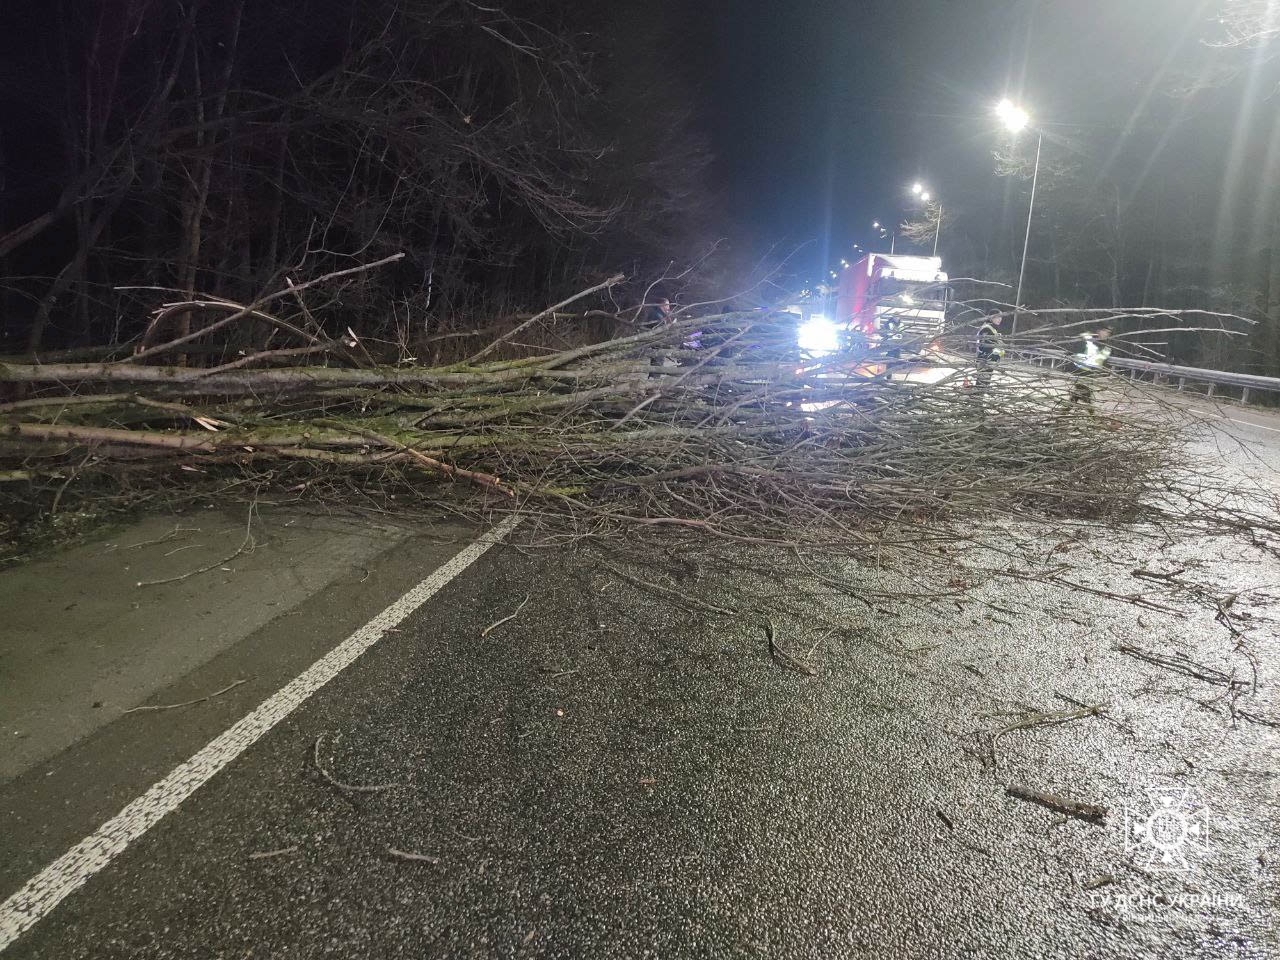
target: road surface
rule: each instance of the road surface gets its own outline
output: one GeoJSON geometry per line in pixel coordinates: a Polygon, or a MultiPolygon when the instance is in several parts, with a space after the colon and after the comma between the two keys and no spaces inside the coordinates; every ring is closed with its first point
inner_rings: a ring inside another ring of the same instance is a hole
{"type": "MultiPolygon", "coordinates": [[[[426,543],[398,539],[303,601],[160,686],[145,683],[147,704],[177,704],[248,681],[183,709],[114,714],[82,737],[1,784],[0,935],[6,958],[223,957],[1267,957],[1280,955],[1280,728],[1280,639],[1275,618],[1280,566],[1266,551],[1221,538],[1166,544],[1098,529],[1010,532],[1040,538],[1054,556],[1069,557],[1077,582],[1111,593],[1147,593],[1147,607],[1007,576],[944,600],[887,597],[930,571],[864,567],[824,570],[857,583],[870,603],[820,588],[800,600],[786,570],[747,551],[730,557],[663,548],[529,550],[493,545],[477,530],[426,543]],[[773,595],[793,609],[774,616],[775,657],[757,604],[773,595]]],[[[1248,450],[1225,443],[1213,454],[1262,477],[1280,462],[1280,420],[1230,410],[1248,450]]],[[[1001,559],[976,550],[957,561],[976,571],[1001,559]]]]}

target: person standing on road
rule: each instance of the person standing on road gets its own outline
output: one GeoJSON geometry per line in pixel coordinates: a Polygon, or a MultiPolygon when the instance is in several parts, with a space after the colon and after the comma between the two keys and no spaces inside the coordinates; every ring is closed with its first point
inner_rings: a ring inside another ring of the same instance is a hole
{"type": "Polygon", "coordinates": [[[1070,403],[1082,403],[1091,415],[1095,412],[1093,397],[1093,382],[1105,372],[1106,364],[1111,355],[1111,348],[1105,341],[1111,336],[1111,330],[1105,327],[1093,333],[1087,332],[1080,335],[1084,342],[1082,351],[1072,357],[1077,370],[1070,397],[1070,403]]]}
{"type": "Polygon", "coordinates": [[[976,345],[976,358],[977,362],[976,387],[979,396],[984,396],[990,386],[996,366],[1004,356],[1004,340],[1000,330],[1004,314],[998,310],[991,310],[977,332],[976,345]]]}

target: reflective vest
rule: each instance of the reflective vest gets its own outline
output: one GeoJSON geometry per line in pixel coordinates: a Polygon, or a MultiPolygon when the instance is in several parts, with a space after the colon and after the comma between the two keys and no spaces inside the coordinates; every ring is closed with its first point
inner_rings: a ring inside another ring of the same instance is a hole
{"type": "Polygon", "coordinates": [[[992,323],[986,322],[978,329],[976,354],[980,360],[1000,360],[1004,354],[1003,340],[999,331],[992,323]]]}
{"type": "Polygon", "coordinates": [[[1074,357],[1079,366],[1095,370],[1103,369],[1112,352],[1109,345],[1098,343],[1092,336],[1085,334],[1084,339],[1084,351],[1074,357]]]}

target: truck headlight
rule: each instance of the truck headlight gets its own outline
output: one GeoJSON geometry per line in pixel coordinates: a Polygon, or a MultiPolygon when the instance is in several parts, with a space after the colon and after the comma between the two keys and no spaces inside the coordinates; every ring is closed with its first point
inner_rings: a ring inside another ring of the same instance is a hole
{"type": "Polygon", "coordinates": [[[812,357],[820,357],[837,351],[840,346],[839,326],[826,317],[814,314],[797,329],[797,343],[800,350],[812,357]]]}

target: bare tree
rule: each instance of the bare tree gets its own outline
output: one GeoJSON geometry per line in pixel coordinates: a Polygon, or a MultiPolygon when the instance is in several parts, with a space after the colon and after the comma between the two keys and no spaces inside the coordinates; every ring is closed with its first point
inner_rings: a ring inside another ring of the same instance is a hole
{"type": "MultiPolygon", "coordinates": [[[[596,4],[519,0],[506,3],[403,3],[396,0],[286,0],[277,4],[127,0],[124,19],[89,13],[69,0],[54,0],[67,21],[65,56],[48,57],[45,83],[81,93],[50,113],[74,118],[63,135],[69,162],[58,195],[38,216],[0,225],[0,255],[16,251],[40,268],[10,281],[37,305],[25,324],[29,351],[39,350],[52,326],[61,341],[102,339],[104,310],[89,297],[116,298],[115,287],[168,286],[192,300],[196,291],[242,300],[298,271],[325,272],[364,257],[406,251],[402,266],[347,286],[340,310],[319,311],[322,319],[391,339],[398,324],[431,337],[483,315],[512,315],[627,265],[646,271],[661,254],[680,260],[698,209],[696,184],[706,163],[704,147],[679,132],[687,120],[673,115],[671,91],[635,98],[608,54],[609,32],[589,30],[611,14],[596,4]],[[55,238],[36,256],[34,240],[55,238]],[[74,223],[72,243],[60,226],[74,223]]],[[[178,314],[166,321],[180,336],[196,318],[178,314]]],[[[243,328],[244,337],[271,336],[268,329],[243,328]]],[[[112,312],[137,316],[127,303],[112,312]]]]}

